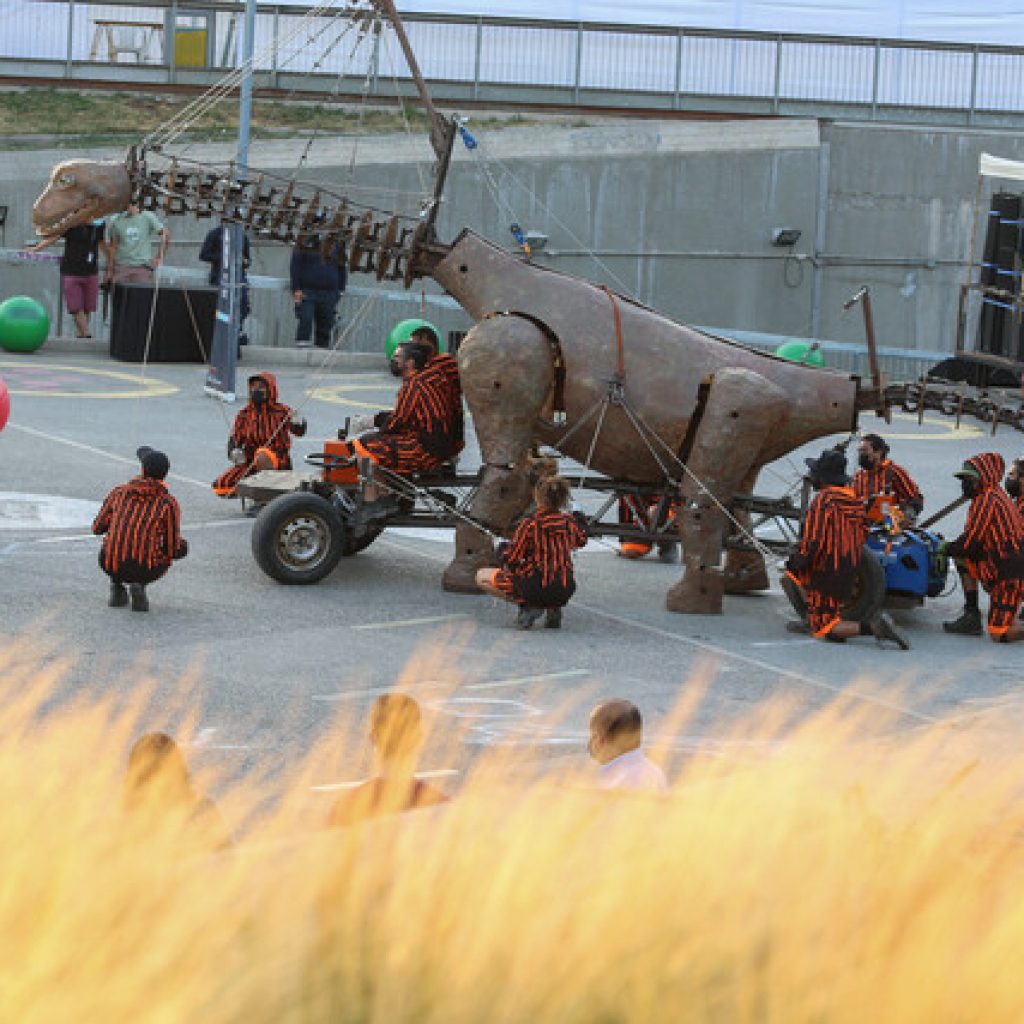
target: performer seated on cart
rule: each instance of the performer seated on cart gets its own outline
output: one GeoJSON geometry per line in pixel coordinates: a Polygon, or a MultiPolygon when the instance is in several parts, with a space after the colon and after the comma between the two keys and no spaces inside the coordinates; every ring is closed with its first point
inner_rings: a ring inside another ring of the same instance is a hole
{"type": "Polygon", "coordinates": [[[867,532],[867,523],[862,503],[850,488],[845,456],[840,450],[826,450],[817,460],[807,458],[808,478],[817,493],[809,506],[797,550],[789,558],[781,584],[794,605],[806,602],[807,620],[786,623],[790,632],[809,633],[816,638],[832,642],[843,642],[850,637],[869,636],[893,641],[903,650],[909,649],[909,643],[886,612],[880,612],[866,622],[846,621],[841,618],[841,605],[852,597],[867,532]]]}
{"type": "Polygon", "coordinates": [[[869,433],[862,437],[858,446],[858,464],[860,468],[853,478],[852,488],[856,496],[868,504],[868,519],[870,523],[881,523],[884,518],[884,506],[898,508],[904,518],[911,521],[923,511],[924,502],[921,492],[906,469],[894,463],[888,458],[889,446],[879,434],[869,433]]]}
{"type": "MultiPolygon", "coordinates": [[[[431,350],[427,345],[411,342],[399,346],[398,352],[403,381],[393,410],[381,412],[373,419],[378,429],[347,442],[349,456],[369,458],[373,463],[398,474],[433,473],[456,457],[464,446],[464,432],[460,390],[456,392],[442,375],[432,375],[425,369],[431,357],[431,350]]],[[[365,488],[364,497],[371,502],[380,497],[379,488],[372,484],[365,488]]]]}
{"type": "Polygon", "coordinates": [[[440,352],[440,341],[434,329],[428,326],[420,326],[410,334],[410,343],[424,345],[430,349],[430,354],[422,370],[421,382],[437,388],[445,394],[445,402],[452,418],[451,433],[459,438],[459,452],[463,446],[464,428],[462,404],[462,392],[457,360],[452,355],[440,352]]]}
{"type": "Polygon", "coordinates": [[[521,521],[502,556],[502,567],[480,569],[476,575],[476,583],[486,593],[520,605],[516,626],[520,629],[530,629],[543,613],[546,628],[558,629],[562,622],[562,610],[575,591],[572,551],[587,544],[587,534],[582,514],[563,512],[570,498],[570,486],[563,477],[554,476],[539,480],[533,493],[538,510],[521,521]]]}
{"type": "Polygon", "coordinates": [[[278,401],[278,390],[275,374],[264,372],[248,377],[249,402],[237,413],[227,445],[228,457],[235,463],[212,483],[215,493],[222,497],[232,498],[237,496],[237,485],[244,478],[259,471],[268,469],[281,470],[291,469],[291,435],[304,436],[307,427],[306,420],[288,406],[278,401]]]}

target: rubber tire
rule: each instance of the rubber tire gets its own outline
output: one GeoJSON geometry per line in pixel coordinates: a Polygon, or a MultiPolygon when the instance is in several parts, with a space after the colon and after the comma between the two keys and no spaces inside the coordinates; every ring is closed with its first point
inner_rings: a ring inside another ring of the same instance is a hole
{"type": "Polygon", "coordinates": [[[357,540],[353,540],[350,536],[346,535],[341,552],[343,557],[350,557],[364,550],[378,538],[384,530],[383,526],[370,530],[357,540]]]}
{"type": "Polygon", "coordinates": [[[318,582],[333,571],[343,554],[344,529],[340,517],[331,503],[318,495],[306,492],[293,492],[275,498],[261,510],[254,523],[251,541],[254,558],[261,569],[275,581],[288,585],[306,585],[318,582]],[[280,532],[289,522],[303,517],[317,520],[328,535],[328,546],[322,557],[308,568],[293,566],[282,560],[278,550],[278,539],[280,532]]]}
{"type": "Polygon", "coordinates": [[[862,551],[862,556],[857,573],[854,595],[841,609],[842,620],[865,622],[884,609],[886,598],[886,583],[884,570],[875,552],[865,546],[862,551]]]}

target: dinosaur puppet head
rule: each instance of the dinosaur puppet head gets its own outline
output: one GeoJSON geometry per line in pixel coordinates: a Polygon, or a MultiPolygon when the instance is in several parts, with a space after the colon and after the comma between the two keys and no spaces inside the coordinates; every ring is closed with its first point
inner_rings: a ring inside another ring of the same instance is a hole
{"type": "Polygon", "coordinates": [[[74,160],[59,164],[53,170],[46,188],[34,204],[32,218],[37,234],[45,238],[57,237],[76,225],[87,224],[94,219],[123,211],[128,206],[131,196],[131,185],[128,171],[123,163],[82,160],[74,160]]]}

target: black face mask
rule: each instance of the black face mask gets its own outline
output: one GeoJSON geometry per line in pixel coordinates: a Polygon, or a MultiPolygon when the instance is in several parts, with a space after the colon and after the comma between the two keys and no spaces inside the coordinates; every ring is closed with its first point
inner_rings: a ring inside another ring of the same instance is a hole
{"type": "Polygon", "coordinates": [[[967,477],[961,479],[961,486],[963,497],[972,498],[978,494],[980,488],[979,481],[973,478],[967,477]]]}
{"type": "Polygon", "coordinates": [[[862,469],[869,470],[875,467],[874,461],[871,455],[867,453],[860,453],[858,456],[858,464],[862,469]]]}
{"type": "Polygon", "coordinates": [[[1019,478],[1007,477],[1004,483],[1005,491],[1012,497],[1016,498],[1020,496],[1021,492],[1021,482],[1019,478]]]}
{"type": "Polygon", "coordinates": [[[267,393],[262,390],[257,390],[251,393],[251,400],[254,405],[263,405],[267,400],[267,393]]]}

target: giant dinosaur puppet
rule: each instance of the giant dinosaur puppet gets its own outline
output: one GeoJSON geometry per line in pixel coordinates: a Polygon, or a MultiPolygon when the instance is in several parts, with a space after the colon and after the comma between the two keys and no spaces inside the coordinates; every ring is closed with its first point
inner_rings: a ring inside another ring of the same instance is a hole
{"type": "MultiPolygon", "coordinates": [[[[465,229],[451,246],[439,243],[434,226],[459,123],[435,110],[391,0],[373,0],[374,9],[391,20],[431,123],[430,139],[436,155],[434,198],[418,218],[404,218],[353,204],[331,190],[265,174],[245,175],[151,152],[131,151],[125,164],[77,160],[58,165],[32,211],[37,233],[48,239],[77,224],[124,210],[133,194],[143,207],[169,214],[215,216],[240,222],[257,237],[290,244],[316,233],[325,251],[347,252],[349,269],[411,284],[417,277],[432,276],[477,322],[458,349],[462,386],[479,440],[483,469],[471,514],[497,534],[506,531],[528,502],[528,457],[534,442],[542,442],[608,476],[637,485],[679,480],[684,513],[677,517],[683,547],[684,577],[669,590],[667,607],[678,612],[721,613],[724,594],[768,587],[764,562],[755,551],[730,550],[722,560],[728,505],[736,493],[751,493],[761,466],[818,437],[855,429],[858,409],[882,408],[881,388],[862,388],[857,377],[794,364],[674,322],[637,303],[569,275],[543,269],[465,229]]],[[[456,555],[443,576],[446,589],[476,592],[475,569],[495,561],[489,536],[468,524],[457,527],[456,555]]]]}

